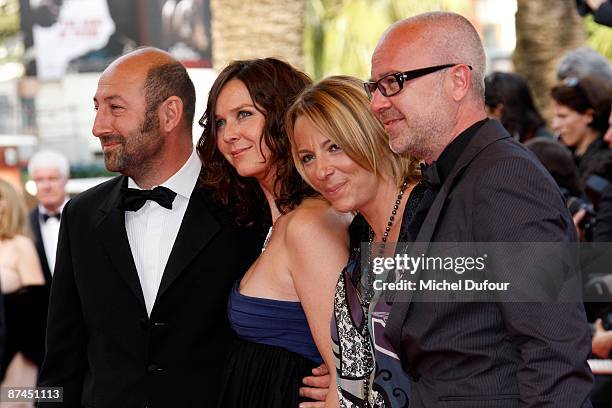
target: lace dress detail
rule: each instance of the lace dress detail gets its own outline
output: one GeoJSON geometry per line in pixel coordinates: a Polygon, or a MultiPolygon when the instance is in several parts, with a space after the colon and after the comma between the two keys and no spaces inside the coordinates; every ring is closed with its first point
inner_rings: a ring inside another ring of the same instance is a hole
{"type": "Polygon", "coordinates": [[[373,362],[372,348],[367,327],[364,310],[361,305],[357,305],[361,310],[358,314],[362,320],[355,326],[347,301],[345,276],[343,272],[339,278],[334,299],[334,311],[338,337],[338,341],[333,341],[335,362],[338,369],[338,380],[340,384],[340,406],[350,408],[363,406],[365,395],[364,384],[368,382],[373,372],[374,360],[373,362]],[[357,395],[347,395],[348,390],[355,390],[357,395]]]}

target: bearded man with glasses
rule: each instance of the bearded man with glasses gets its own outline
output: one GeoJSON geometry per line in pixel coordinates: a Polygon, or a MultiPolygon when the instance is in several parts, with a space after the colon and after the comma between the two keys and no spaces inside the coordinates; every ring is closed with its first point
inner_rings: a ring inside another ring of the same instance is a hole
{"type": "MultiPolygon", "coordinates": [[[[410,154],[425,162],[424,174],[428,187],[416,215],[403,221],[402,228],[424,251],[424,256],[431,255],[432,243],[444,242],[473,249],[473,253],[458,256],[482,255],[483,244],[495,243],[503,251],[509,243],[570,243],[576,241],[576,233],[562,197],[552,178],[534,156],[513,139],[497,121],[487,119],[484,104],[485,53],[477,32],[467,19],[454,13],[436,12],[415,16],[394,24],[383,35],[373,54],[371,80],[364,84],[371,101],[371,109],[384,125],[389,137],[389,145],[395,152],[410,154]]],[[[579,292],[579,280],[574,271],[562,268],[546,274],[539,268],[541,260],[558,261],[551,254],[531,251],[534,245],[525,245],[526,250],[514,252],[512,259],[490,259],[479,277],[498,282],[510,281],[510,290],[503,294],[485,293],[485,301],[471,302],[454,293],[442,301],[427,301],[429,294],[418,290],[392,296],[393,306],[385,321],[385,332],[412,381],[410,407],[497,408],[524,407],[590,407],[589,394],[592,384],[592,375],[586,361],[590,350],[589,332],[579,292]]],[[[423,270],[402,278],[417,281],[446,276],[437,271],[423,270]]]]}

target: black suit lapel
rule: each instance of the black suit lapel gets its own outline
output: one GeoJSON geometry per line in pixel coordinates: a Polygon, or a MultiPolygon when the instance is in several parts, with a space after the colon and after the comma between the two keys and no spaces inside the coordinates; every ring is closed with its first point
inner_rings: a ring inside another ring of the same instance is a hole
{"type": "MultiPolygon", "coordinates": [[[[465,169],[484,148],[498,140],[511,137],[497,120],[488,120],[481,128],[473,138],[459,158],[449,177],[444,181],[423,223],[416,240],[411,250],[414,254],[427,254],[431,242],[437,226],[448,195],[465,169]]],[[[401,329],[415,291],[405,291],[401,299],[392,306],[388,320],[386,332],[396,350],[399,350],[399,341],[401,337],[401,329]]],[[[421,272],[420,268],[411,276],[410,281],[418,282],[421,272]]]]}
{"type": "Polygon", "coordinates": [[[432,238],[439,220],[444,204],[450,192],[465,169],[482,150],[492,143],[498,140],[510,137],[500,123],[494,120],[488,120],[472,139],[462,154],[448,177],[444,182],[424,221],[417,237],[416,241],[429,243],[432,238]]]}
{"type": "Polygon", "coordinates": [[[206,204],[206,195],[204,190],[196,186],[192,194],[181,225],[166,266],[156,298],[156,302],[202,250],[206,245],[217,233],[221,227],[211,212],[206,204]]]}
{"type": "Polygon", "coordinates": [[[119,180],[115,187],[111,192],[107,200],[100,208],[99,214],[101,218],[97,224],[97,228],[102,245],[108,254],[111,262],[145,309],[144,297],[130,247],[125,227],[125,218],[124,211],[118,208],[121,187],[127,184],[127,178],[123,176],[119,180]]]}
{"type": "Polygon", "coordinates": [[[36,206],[32,212],[30,214],[30,220],[32,231],[37,242],[42,242],[42,234],[40,226],[40,214],[38,206],[36,206]]]}
{"type": "Polygon", "coordinates": [[[37,205],[30,214],[30,222],[35,241],[35,245],[39,258],[42,269],[47,285],[51,284],[52,277],[45,250],[44,246],[40,224],[40,213],[37,205]]]}

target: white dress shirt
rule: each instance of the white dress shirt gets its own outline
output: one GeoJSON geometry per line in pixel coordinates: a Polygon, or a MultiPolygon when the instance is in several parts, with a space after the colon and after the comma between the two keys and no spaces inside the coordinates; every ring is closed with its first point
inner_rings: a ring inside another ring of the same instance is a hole
{"type": "MultiPolygon", "coordinates": [[[[143,293],[148,314],[152,311],[163,274],[187,208],[191,194],[196,184],[201,168],[201,163],[194,149],[188,160],[181,169],[161,185],[168,188],[177,193],[170,210],[161,206],[154,201],[146,201],[145,205],[137,211],[125,211],[125,223],[128,239],[143,293]]],[[[141,188],[129,177],[127,187],[137,189],[141,188]]]]}
{"type": "MultiPolygon", "coordinates": [[[[53,275],[54,271],[60,225],[60,220],[54,217],[51,217],[44,221],[43,214],[51,215],[52,214],[39,204],[38,206],[39,214],[39,223],[44,250],[51,275],[53,275]]],[[[68,201],[67,197],[58,209],[57,213],[61,214],[65,205],[68,201]]]]}

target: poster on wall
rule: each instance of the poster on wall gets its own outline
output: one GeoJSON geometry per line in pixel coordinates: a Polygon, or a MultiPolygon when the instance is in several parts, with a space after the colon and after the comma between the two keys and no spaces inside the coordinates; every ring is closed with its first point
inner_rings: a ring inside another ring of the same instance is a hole
{"type": "Polygon", "coordinates": [[[27,75],[35,75],[42,80],[60,79],[66,72],[100,72],[115,58],[140,46],[150,45],[167,50],[190,67],[211,67],[210,0],[20,0],[22,28],[26,50],[24,61],[27,75]]]}

